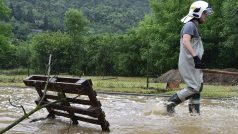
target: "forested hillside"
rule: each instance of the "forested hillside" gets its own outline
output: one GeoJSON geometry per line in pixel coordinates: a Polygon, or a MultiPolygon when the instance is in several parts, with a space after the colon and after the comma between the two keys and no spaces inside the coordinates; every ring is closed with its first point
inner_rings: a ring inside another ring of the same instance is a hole
{"type": "MultiPolygon", "coordinates": [[[[184,24],[179,20],[188,13],[189,7],[194,0],[184,0],[180,1],[170,0],[152,0],[148,1],[138,0],[96,0],[92,1],[86,0],[8,0],[6,3],[5,0],[0,0],[0,69],[28,68],[37,73],[44,73],[48,62],[49,55],[52,54],[52,73],[67,73],[79,75],[112,75],[135,76],[158,75],[171,69],[177,68],[179,49],[180,31],[184,24]],[[151,12],[144,17],[143,17],[146,12],[151,12]]],[[[221,1],[215,0],[209,0],[215,13],[208,17],[206,23],[199,26],[199,32],[203,41],[205,52],[202,60],[207,68],[238,68],[238,13],[238,0],[225,0],[221,1]]]]}
{"type": "Polygon", "coordinates": [[[80,9],[86,17],[90,22],[88,26],[89,33],[98,34],[107,32],[116,33],[123,33],[129,28],[137,25],[139,21],[141,21],[146,13],[148,13],[150,9],[148,0],[6,0],[9,7],[12,11],[9,21],[13,23],[14,27],[13,32],[18,39],[26,40],[27,36],[32,33],[36,32],[40,32],[44,30],[55,31],[61,30],[62,32],[64,29],[64,24],[63,20],[65,11],[70,8],[80,9]]]}

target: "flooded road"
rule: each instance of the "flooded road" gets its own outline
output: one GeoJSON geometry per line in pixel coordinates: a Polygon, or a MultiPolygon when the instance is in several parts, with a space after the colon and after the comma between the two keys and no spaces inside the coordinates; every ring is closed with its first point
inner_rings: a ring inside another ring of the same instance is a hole
{"type": "MultiPolygon", "coordinates": [[[[161,104],[161,102],[167,98],[159,97],[136,96],[118,95],[112,95],[98,94],[97,98],[101,101],[103,110],[106,114],[106,118],[109,122],[111,131],[109,134],[178,134],[221,134],[236,134],[238,130],[238,99],[226,100],[220,100],[202,99],[201,112],[201,116],[190,116],[188,113],[187,103],[185,102],[177,107],[176,108],[176,113],[174,116],[170,116],[153,113],[149,114],[145,112],[157,108],[157,104],[161,104]]],[[[30,119],[26,119],[6,133],[9,134],[62,134],[99,134],[101,133],[106,134],[109,132],[101,132],[101,126],[82,122],[79,122],[79,125],[69,127],[70,120],[62,117],[58,117],[55,119],[48,119],[35,122],[30,122],[31,119],[35,119],[40,117],[44,117],[49,113],[44,109],[43,109],[30,116],[30,119]]],[[[35,108],[34,100],[38,97],[36,91],[31,88],[26,88],[0,87],[0,129],[2,129],[13,122],[17,119],[22,116],[23,112],[19,109],[12,106],[8,103],[8,98],[17,105],[22,104],[28,112],[34,108],[35,108]]]]}

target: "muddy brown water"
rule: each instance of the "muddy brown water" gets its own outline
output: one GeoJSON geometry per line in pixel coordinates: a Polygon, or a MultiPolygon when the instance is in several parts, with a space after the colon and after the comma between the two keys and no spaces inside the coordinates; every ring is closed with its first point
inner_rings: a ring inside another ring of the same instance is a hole
{"type": "MultiPolygon", "coordinates": [[[[106,114],[106,118],[110,124],[110,130],[109,134],[192,134],[238,134],[238,101],[236,98],[232,99],[217,100],[209,99],[202,99],[201,112],[201,116],[192,116],[188,114],[188,110],[186,102],[176,107],[176,114],[173,116],[164,115],[153,113],[145,114],[152,109],[156,109],[157,104],[161,104],[161,102],[167,98],[160,97],[137,96],[119,95],[114,95],[98,94],[97,98],[101,101],[103,110],[106,114]]],[[[63,117],[58,117],[55,119],[48,119],[35,122],[30,122],[31,119],[35,119],[40,117],[44,117],[47,115],[47,111],[43,109],[30,116],[30,119],[25,120],[6,133],[9,134],[84,134],[106,134],[109,132],[101,132],[101,126],[82,122],[77,125],[69,127],[70,120],[63,117]]],[[[36,91],[31,88],[0,87],[0,129],[2,129],[23,115],[21,110],[14,107],[9,104],[8,99],[9,97],[16,104],[22,104],[25,108],[28,111],[32,110],[35,106],[34,100],[38,97],[36,91]]]]}

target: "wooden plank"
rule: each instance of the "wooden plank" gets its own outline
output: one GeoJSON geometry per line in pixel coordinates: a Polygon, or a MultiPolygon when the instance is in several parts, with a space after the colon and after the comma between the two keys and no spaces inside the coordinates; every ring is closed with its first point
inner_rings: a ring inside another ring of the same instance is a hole
{"type": "MultiPolygon", "coordinates": [[[[54,110],[52,108],[48,107],[46,108],[49,113],[48,117],[55,118],[54,114],[54,110]]],[[[41,99],[43,96],[43,92],[37,87],[36,86],[36,91],[37,91],[40,98],[39,99],[41,99]]],[[[47,102],[47,101],[46,97],[43,101],[47,102]]],[[[38,103],[37,102],[38,101],[41,101],[39,100],[38,100],[37,101],[36,100],[35,103],[36,101],[37,105],[38,105],[39,102],[38,103]]]]}
{"type": "MultiPolygon", "coordinates": [[[[83,117],[77,116],[76,114],[76,119],[81,121],[90,123],[100,125],[100,122],[96,119],[91,119],[83,117]]],[[[70,115],[69,114],[57,111],[55,111],[55,115],[61,116],[65,117],[70,118],[70,115]]]]}
{"type": "MultiPolygon", "coordinates": [[[[88,91],[86,90],[80,85],[71,84],[63,83],[55,82],[57,83],[48,83],[48,85],[47,90],[50,91],[61,92],[73,94],[86,95],[88,95],[88,91]]],[[[32,81],[27,81],[24,83],[28,86],[35,87],[39,87],[39,89],[44,90],[44,89],[46,82],[32,81]]]]}
{"type": "MultiPolygon", "coordinates": [[[[70,117],[73,122],[74,125],[78,124],[78,122],[75,115],[73,111],[69,110],[66,111],[68,112],[70,117]]],[[[68,101],[65,101],[61,102],[62,107],[63,106],[67,106],[70,107],[70,103],[68,101]]],[[[65,97],[67,96],[63,93],[58,93],[58,97],[61,99],[67,98],[65,97]]]]}
{"type": "MultiPolygon", "coordinates": [[[[62,77],[50,77],[50,79],[55,79],[54,83],[55,82],[64,83],[72,84],[76,84],[75,85],[83,83],[84,81],[88,81],[92,87],[92,83],[91,79],[76,78],[62,77]]],[[[29,84],[32,83],[30,84],[34,84],[34,82],[46,82],[48,77],[46,76],[35,75],[28,77],[23,81],[29,84]]]]}
{"type": "MultiPolygon", "coordinates": [[[[92,101],[91,103],[90,100],[84,100],[76,98],[70,98],[66,97],[66,99],[69,103],[70,102],[78,104],[87,105],[92,105],[92,101]]],[[[58,100],[59,98],[58,97],[53,95],[48,95],[47,93],[46,97],[47,99],[58,100]]],[[[96,106],[101,106],[101,104],[99,100],[96,106]]]]}
{"type": "Polygon", "coordinates": [[[93,106],[98,106],[98,102],[99,102],[96,97],[97,96],[96,92],[92,89],[92,86],[91,86],[89,81],[85,81],[85,82],[81,84],[83,88],[87,90],[88,92],[88,96],[90,100],[91,101],[93,106]]]}
{"type": "MultiPolygon", "coordinates": [[[[86,88],[82,86],[82,84],[87,83],[87,86],[92,86],[92,81],[89,79],[70,78],[58,77],[50,77],[48,85],[47,90],[52,91],[60,92],[69,93],[75,94],[88,95],[89,90],[91,90],[91,88],[86,88]]],[[[41,87],[42,91],[43,90],[46,83],[48,77],[44,76],[31,76],[33,77],[28,77],[28,78],[24,80],[24,82],[26,86],[36,87],[41,87]]]]}
{"type": "MultiPolygon", "coordinates": [[[[74,113],[83,114],[81,115],[86,115],[96,118],[100,116],[101,112],[101,108],[94,108],[94,110],[81,108],[70,106],[63,106],[59,104],[56,104],[49,106],[54,109],[65,111],[70,111],[74,113]]],[[[45,104],[50,103],[48,102],[43,101],[42,104],[42,105],[45,104]]]]}
{"type": "Polygon", "coordinates": [[[91,79],[80,79],[75,83],[78,84],[82,84],[86,82],[88,82],[91,87],[93,85],[91,79]]]}
{"type": "Polygon", "coordinates": [[[75,94],[83,95],[87,95],[88,93],[88,91],[83,88],[82,85],[69,84],[65,83],[61,83],[57,82],[58,83],[49,83],[48,86],[48,90],[51,91],[61,92],[75,94]]]}

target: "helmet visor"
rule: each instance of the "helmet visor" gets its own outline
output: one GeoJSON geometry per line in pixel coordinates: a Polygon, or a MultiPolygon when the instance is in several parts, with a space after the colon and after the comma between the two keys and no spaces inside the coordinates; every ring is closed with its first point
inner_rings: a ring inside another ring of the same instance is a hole
{"type": "Polygon", "coordinates": [[[207,15],[212,15],[214,13],[212,9],[213,8],[207,8],[205,11],[207,15]]]}
{"type": "Polygon", "coordinates": [[[186,23],[194,18],[193,16],[188,15],[184,17],[181,19],[181,22],[186,23]]]}

